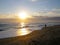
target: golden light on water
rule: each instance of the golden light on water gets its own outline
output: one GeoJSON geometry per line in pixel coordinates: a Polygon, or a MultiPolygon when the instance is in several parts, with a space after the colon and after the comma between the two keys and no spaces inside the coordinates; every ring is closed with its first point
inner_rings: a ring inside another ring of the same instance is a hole
{"type": "Polygon", "coordinates": [[[30,33],[30,31],[24,28],[20,29],[19,28],[18,35],[22,35],[20,36],[25,35],[26,35],[30,33]]]}
{"type": "Polygon", "coordinates": [[[21,26],[22,28],[18,30],[17,33],[17,35],[21,35],[21,36],[29,34],[31,31],[26,28],[23,28],[25,25],[24,21],[23,23],[22,21],[21,26]]]}
{"type": "Polygon", "coordinates": [[[23,21],[21,24],[21,27],[24,27],[25,25],[25,23],[23,21]]]}

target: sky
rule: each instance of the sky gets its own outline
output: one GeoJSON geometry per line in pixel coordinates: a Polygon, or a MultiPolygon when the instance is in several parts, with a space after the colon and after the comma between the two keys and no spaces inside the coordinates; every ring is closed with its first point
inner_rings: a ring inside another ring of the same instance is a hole
{"type": "MultiPolygon", "coordinates": [[[[13,15],[16,14],[22,10],[29,11],[27,12],[31,13],[32,16],[56,16],[56,17],[60,16],[60,0],[0,0],[0,16],[2,17],[4,15],[13,15]]],[[[12,17],[13,17],[14,16],[12,16],[12,17]]]]}

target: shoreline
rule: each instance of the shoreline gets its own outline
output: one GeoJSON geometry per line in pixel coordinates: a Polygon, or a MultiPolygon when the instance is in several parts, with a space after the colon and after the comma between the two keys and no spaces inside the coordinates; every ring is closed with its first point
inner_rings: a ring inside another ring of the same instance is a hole
{"type": "Polygon", "coordinates": [[[57,41],[60,45],[59,40],[60,42],[60,25],[57,25],[48,27],[45,28],[47,29],[43,28],[40,30],[36,30],[29,34],[24,36],[11,37],[9,38],[0,39],[0,44],[2,45],[15,45],[20,44],[18,45],[22,44],[20,45],[26,45],[24,44],[29,45],[29,43],[33,44],[32,43],[34,44],[36,44],[34,43],[39,44],[37,43],[45,45],[46,44],[48,43],[49,45],[51,42],[51,45],[52,45],[51,40],[52,41],[54,42],[54,39],[56,41],[57,39],[57,41]],[[44,42],[45,44],[43,44],[44,42]],[[48,41],[47,42],[47,40],[48,40],[48,41]],[[3,44],[3,43],[4,43],[5,44],[3,44]]]}
{"type": "MultiPolygon", "coordinates": [[[[55,27],[58,27],[59,26],[60,27],[60,25],[47,26],[46,28],[53,27],[55,26],[55,27]]],[[[35,31],[40,31],[40,30],[44,30],[45,29],[45,27],[42,28],[42,29],[39,30],[35,30],[31,32],[31,33],[35,31]]],[[[13,37],[1,38],[0,39],[14,38],[14,36],[13,37]]],[[[22,36],[15,36],[15,37],[22,37],[22,36]]],[[[26,34],[29,35],[29,34],[26,34]]],[[[23,35],[24,36],[24,35],[23,35]]]]}

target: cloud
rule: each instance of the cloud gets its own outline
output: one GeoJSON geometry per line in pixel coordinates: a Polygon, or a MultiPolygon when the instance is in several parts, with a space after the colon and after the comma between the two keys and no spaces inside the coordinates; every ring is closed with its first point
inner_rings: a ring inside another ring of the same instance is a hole
{"type": "Polygon", "coordinates": [[[56,17],[60,16],[60,9],[52,9],[50,10],[45,10],[37,12],[34,12],[34,15],[37,16],[48,16],[51,17],[49,16],[54,17],[58,16],[56,17]]]}
{"type": "Polygon", "coordinates": [[[34,2],[38,0],[32,0],[34,2]]]}
{"type": "Polygon", "coordinates": [[[44,1],[48,2],[50,0],[30,0],[30,1],[34,2],[41,1],[39,2],[44,2],[44,1]]]}
{"type": "Polygon", "coordinates": [[[39,1],[37,0],[29,0],[33,2],[39,1]]]}
{"type": "Polygon", "coordinates": [[[17,16],[14,14],[0,14],[0,19],[3,18],[15,18],[17,16]]]}
{"type": "Polygon", "coordinates": [[[54,16],[60,16],[60,9],[52,9],[51,11],[47,12],[47,15],[54,16]]]}

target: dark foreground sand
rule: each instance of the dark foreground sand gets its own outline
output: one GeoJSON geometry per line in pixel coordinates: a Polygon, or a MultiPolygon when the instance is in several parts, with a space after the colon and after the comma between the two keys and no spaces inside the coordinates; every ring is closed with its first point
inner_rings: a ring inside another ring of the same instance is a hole
{"type": "Polygon", "coordinates": [[[57,26],[54,26],[43,28],[40,30],[36,30],[29,34],[24,36],[12,37],[10,38],[0,39],[0,45],[60,45],[60,25],[55,25],[57,26]]]}

